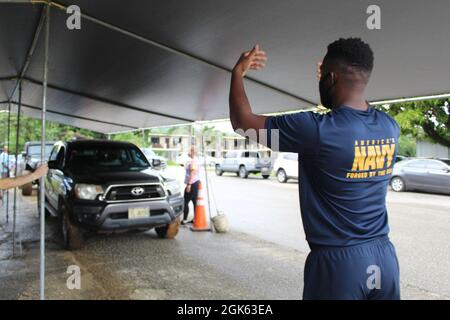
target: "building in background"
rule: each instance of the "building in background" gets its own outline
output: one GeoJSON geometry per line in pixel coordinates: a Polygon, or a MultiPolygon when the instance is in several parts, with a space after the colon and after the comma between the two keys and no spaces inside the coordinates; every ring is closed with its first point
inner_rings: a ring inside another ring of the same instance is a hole
{"type": "Polygon", "coordinates": [[[187,153],[191,144],[197,146],[200,154],[203,154],[203,143],[206,156],[214,158],[222,158],[226,152],[239,149],[267,151],[271,150],[262,145],[252,142],[247,138],[234,133],[215,131],[210,132],[206,132],[203,137],[198,133],[193,135],[185,134],[153,133],[149,133],[149,147],[154,151],[168,159],[174,161],[182,154],[187,153]]]}
{"type": "Polygon", "coordinates": [[[174,161],[180,153],[188,152],[190,144],[190,134],[180,134],[158,133],[149,133],[149,145],[151,149],[161,155],[170,160],[174,161]]]}
{"type": "Polygon", "coordinates": [[[417,142],[416,151],[416,155],[417,157],[436,158],[450,158],[450,149],[447,147],[439,144],[428,142],[430,141],[422,140],[418,140],[417,142]]]}

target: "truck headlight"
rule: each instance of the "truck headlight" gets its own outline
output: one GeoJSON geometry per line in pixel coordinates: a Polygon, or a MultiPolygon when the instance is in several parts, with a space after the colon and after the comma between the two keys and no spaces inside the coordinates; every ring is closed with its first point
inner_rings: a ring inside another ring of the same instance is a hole
{"type": "Polygon", "coordinates": [[[169,195],[173,195],[181,193],[180,185],[177,180],[167,180],[164,182],[164,186],[166,190],[169,195]]]}
{"type": "Polygon", "coordinates": [[[76,184],[75,187],[75,194],[77,198],[87,200],[95,200],[97,196],[98,195],[103,193],[104,191],[102,187],[103,186],[98,185],[86,184],[76,184]]]}

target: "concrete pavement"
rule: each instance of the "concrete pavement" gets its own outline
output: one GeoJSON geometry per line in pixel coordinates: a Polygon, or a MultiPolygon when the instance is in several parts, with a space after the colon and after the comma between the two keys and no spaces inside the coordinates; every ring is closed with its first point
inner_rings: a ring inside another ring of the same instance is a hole
{"type": "MultiPolygon", "coordinates": [[[[235,231],[226,234],[192,233],[187,227],[183,227],[175,240],[159,239],[153,230],[142,233],[127,233],[108,235],[97,235],[87,238],[82,250],[71,252],[62,250],[57,232],[58,224],[55,219],[47,219],[47,267],[46,290],[48,299],[300,299],[302,291],[302,265],[306,257],[304,253],[235,231]],[[81,290],[69,290],[65,284],[69,275],[66,272],[69,265],[78,265],[81,270],[81,290]]],[[[36,210],[36,199],[32,197],[20,197],[21,212],[18,216],[18,226],[23,236],[23,257],[11,258],[11,247],[10,224],[2,232],[8,236],[0,245],[2,256],[0,260],[0,299],[38,299],[39,251],[38,220],[36,210]]]]}

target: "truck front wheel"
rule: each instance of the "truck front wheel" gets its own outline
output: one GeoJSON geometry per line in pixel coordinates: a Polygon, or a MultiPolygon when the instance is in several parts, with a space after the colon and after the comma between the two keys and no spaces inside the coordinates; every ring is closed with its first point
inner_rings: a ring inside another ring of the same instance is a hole
{"type": "Polygon", "coordinates": [[[174,221],[167,225],[159,227],[156,227],[155,230],[157,234],[160,238],[173,239],[178,234],[180,225],[180,219],[176,218],[174,221]]]}
{"type": "Polygon", "coordinates": [[[63,206],[61,209],[61,227],[63,239],[64,248],[68,250],[73,250],[80,249],[83,244],[83,236],[82,232],[79,227],[71,222],[67,212],[63,206]]]}

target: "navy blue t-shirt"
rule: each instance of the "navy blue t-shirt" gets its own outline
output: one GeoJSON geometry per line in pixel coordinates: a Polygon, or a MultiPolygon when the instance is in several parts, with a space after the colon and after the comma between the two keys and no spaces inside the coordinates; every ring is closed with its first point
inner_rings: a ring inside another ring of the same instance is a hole
{"type": "Polygon", "coordinates": [[[389,230],[385,198],[397,151],[397,144],[400,130],[398,124],[385,113],[370,106],[367,111],[357,110],[346,106],[342,106],[325,114],[306,112],[270,117],[266,120],[267,144],[275,151],[299,153],[299,186],[301,213],[307,241],[312,246],[347,246],[362,243],[388,234],[389,230]],[[278,129],[279,150],[276,145],[277,133],[274,129],[278,129]]]}

